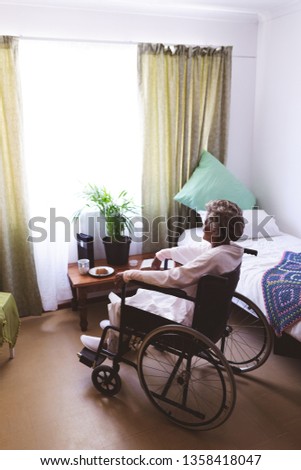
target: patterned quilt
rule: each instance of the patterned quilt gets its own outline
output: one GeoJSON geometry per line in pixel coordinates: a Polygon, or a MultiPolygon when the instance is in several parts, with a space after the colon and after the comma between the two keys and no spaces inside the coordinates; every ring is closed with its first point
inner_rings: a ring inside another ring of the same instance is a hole
{"type": "Polygon", "coordinates": [[[286,251],[278,265],[266,271],[262,278],[262,286],[264,299],[269,321],[277,336],[281,336],[283,331],[288,327],[293,325],[296,322],[301,319],[301,253],[286,251]]]}

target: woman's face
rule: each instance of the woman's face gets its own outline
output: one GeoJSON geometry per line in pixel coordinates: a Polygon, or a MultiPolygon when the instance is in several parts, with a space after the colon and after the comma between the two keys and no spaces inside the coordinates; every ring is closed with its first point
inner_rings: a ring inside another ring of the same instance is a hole
{"type": "Polygon", "coordinates": [[[210,244],[212,240],[212,235],[211,226],[210,222],[208,218],[206,218],[204,223],[204,227],[203,240],[208,241],[210,244]]]}
{"type": "Polygon", "coordinates": [[[220,226],[217,216],[210,219],[207,217],[204,223],[204,229],[203,240],[208,241],[212,246],[216,246],[222,244],[229,243],[229,242],[228,238],[224,237],[223,239],[220,226]]]}

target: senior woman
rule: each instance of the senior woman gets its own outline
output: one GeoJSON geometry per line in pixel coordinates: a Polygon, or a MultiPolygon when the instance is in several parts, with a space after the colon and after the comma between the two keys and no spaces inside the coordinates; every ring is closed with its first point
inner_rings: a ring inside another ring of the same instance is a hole
{"type": "MultiPolygon", "coordinates": [[[[204,227],[203,241],[197,245],[182,246],[164,249],[157,252],[152,264],[151,270],[147,271],[139,270],[129,270],[116,274],[116,284],[120,286],[124,283],[134,280],[157,286],[169,288],[179,288],[185,290],[189,296],[195,296],[198,282],[202,275],[207,274],[220,275],[232,271],[241,263],[244,249],[233,242],[238,240],[243,234],[244,226],[244,221],[241,209],[233,202],[226,200],[216,200],[208,203],[206,207],[207,212],[204,227]],[[171,259],[181,265],[168,270],[160,270],[161,262],[166,259],[171,259]]],[[[138,289],[137,294],[127,299],[126,303],[151,312],[190,326],[192,322],[193,304],[185,299],[181,299],[157,292],[142,289],[138,289]]],[[[119,297],[114,307],[110,303],[108,307],[110,323],[119,326],[119,297]]],[[[82,335],[81,340],[85,347],[96,351],[99,343],[100,338],[82,335]]]]}

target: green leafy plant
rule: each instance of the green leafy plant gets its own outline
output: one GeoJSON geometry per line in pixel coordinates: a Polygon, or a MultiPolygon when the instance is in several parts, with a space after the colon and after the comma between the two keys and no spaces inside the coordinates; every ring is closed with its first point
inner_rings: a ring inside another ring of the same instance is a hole
{"type": "MultiPolygon", "coordinates": [[[[137,207],[124,189],[115,199],[113,196],[105,187],[99,187],[94,184],[88,184],[82,194],[83,198],[86,202],[85,207],[96,208],[99,210],[101,216],[105,217],[106,233],[112,240],[120,240],[124,235],[126,228],[130,234],[133,232],[133,224],[130,216],[137,213],[137,207]]],[[[78,218],[84,208],[82,208],[75,214],[74,219],[78,218]]]]}

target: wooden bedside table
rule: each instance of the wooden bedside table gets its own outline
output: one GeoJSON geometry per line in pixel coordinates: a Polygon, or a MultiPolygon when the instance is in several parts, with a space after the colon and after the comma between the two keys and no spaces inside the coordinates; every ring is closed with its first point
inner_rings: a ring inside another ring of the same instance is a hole
{"type": "MultiPolygon", "coordinates": [[[[104,277],[94,277],[88,274],[82,276],[79,272],[77,262],[68,265],[68,276],[73,295],[72,302],[72,310],[79,310],[80,322],[80,327],[82,331],[87,331],[88,326],[87,313],[87,294],[93,292],[102,291],[114,288],[115,277],[116,273],[124,271],[128,269],[140,269],[141,264],[144,259],[153,258],[155,253],[145,253],[143,254],[131,255],[128,260],[137,260],[138,262],[137,266],[130,266],[129,264],[121,266],[111,266],[115,269],[112,275],[104,277]]],[[[94,262],[94,266],[108,266],[106,259],[101,259],[94,262]]]]}

